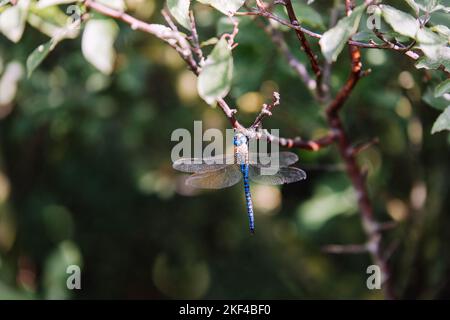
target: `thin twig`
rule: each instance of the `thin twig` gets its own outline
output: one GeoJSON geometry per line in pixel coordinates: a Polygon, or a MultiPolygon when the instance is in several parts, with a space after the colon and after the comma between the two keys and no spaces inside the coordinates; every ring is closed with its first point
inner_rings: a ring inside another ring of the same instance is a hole
{"type": "MultiPolygon", "coordinates": [[[[118,19],[130,25],[134,29],[142,31],[153,35],[167,42],[178,51],[189,67],[195,75],[199,76],[200,68],[194,59],[189,45],[185,38],[178,32],[165,27],[161,29],[161,25],[148,24],[129,15],[106,6],[91,0],[85,0],[85,5],[89,8],[110,17],[118,19]]],[[[228,119],[232,127],[245,134],[260,139],[266,139],[274,143],[278,143],[282,146],[300,148],[310,150],[317,150],[332,143],[336,135],[330,134],[322,139],[315,141],[305,141],[298,137],[292,138],[288,138],[276,137],[272,135],[261,132],[257,133],[253,130],[249,130],[239,123],[235,116],[236,110],[230,107],[223,98],[216,99],[219,107],[228,119]]]]}
{"type": "Polygon", "coordinates": [[[201,66],[204,60],[203,52],[200,46],[199,36],[198,35],[195,18],[192,9],[190,12],[189,10],[189,15],[191,30],[191,35],[193,46],[193,50],[197,56],[200,62],[201,66]]]}
{"type": "Polygon", "coordinates": [[[260,113],[256,118],[254,122],[251,127],[253,129],[257,129],[261,127],[263,119],[268,116],[272,116],[272,109],[280,104],[280,94],[277,92],[273,92],[272,103],[268,104],[264,104],[260,113]]]}
{"type": "Polygon", "coordinates": [[[352,146],[348,152],[355,156],[366,150],[374,145],[378,144],[379,143],[379,139],[377,138],[373,138],[373,139],[367,142],[362,143],[355,146],[352,146]]]}
{"type": "Polygon", "coordinates": [[[158,24],[150,24],[137,19],[121,11],[116,10],[101,3],[96,2],[92,0],[85,0],[84,3],[86,7],[94,10],[102,14],[122,21],[130,25],[133,30],[139,30],[153,35],[168,43],[172,47],[176,50],[185,61],[194,73],[198,74],[200,70],[194,59],[188,42],[182,34],[175,30],[158,24]]]}
{"type": "MultiPolygon", "coordinates": [[[[324,91],[325,89],[323,101],[328,103],[330,101],[331,97],[330,93],[331,81],[331,77],[332,63],[330,62],[326,59],[325,60],[324,58],[322,67],[323,73],[323,81],[322,79],[324,89],[324,91]]],[[[331,11],[329,22],[329,29],[333,28],[336,24],[338,20],[340,11],[339,8],[339,2],[334,2],[338,4],[334,6],[331,11]]]]}
{"type": "Polygon", "coordinates": [[[163,17],[171,29],[175,31],[178,31],[178,29],[176,25],[173,21],[167,9],[165,8],[161,10],[161,15],[162,13],[163,17]]]}
{"type": "MultiPolygon", "coordinates": [[[[295,25],[285,20],[270,12],[266,11],[256,10],[248,12],[238,12],[234,15],[247,16],[259,16],[267,18],[278,22],[279,23],[292,29],[301,31],[305,34],[309,36],[317,39],[321,39],[323,35],[312,31],[299,25],[295,25]]],[[[347,44],[352,45],[362,48],[371,49],[379,49],[399,51],[402,52],[401,50],[397,50],[387,45],[382,45],[371,42],[369,43],[352,40],[349,40],[347,44]]],[[[402,53],[414,60],[420,59],[420,55],[413,51],[409,50],[402,53]]]]}
{"type": "Polygon", "coordinates": [[[409,51],[413,48],[416,43],[416,41],[412,41],[411,44],[410,44],[406,46],[402,44],[397,42],[398,41],[393,42],[387,39],[383,33],[379,30],[377,28],[373,28],[372,30],[375,35],[381,40],[390,48],[396,51],[405,52],[409,51]]]}
{"type": "Polygon", "coordinates": [[[337,254],[357,254],[366,253],[368,252],[368,248],[366,244],[352,244],[348,245],[327,245],[323,247],[322,246],[322,251],[326,253],[337,254]]]}
{"type": "MultiPolygon", "coordinates": [[[[312,68],[314,73],[316,77],[316,87],[318,98],[322,99],[325,91],[322,85],[322,81],[323,75],[317,57],[312,50],[310,45],[306,38],[305,34],[302,30],[302,28],[298,29],[295,29],[298,38],[300,42],[302,48],[308,57],[312,68]]],[[[297,18],[296,14],[292,5],[291,0],[285,0],[284,3],[290,20],[292,25],[300,27],[300,23],[297,18]]]]}
{"type": "Polygon", "coordinates": [[[222,35],[222,37],[227,39],[229,44],[230,48],[233,49],[239,44],[234,42],[234,41],[239,31],[239,23],[237,19],[234,19],[232,15],[229,15],[228,17],[233,25],[233,29],[232,33],[226,33],[222,35]]]}
{"type": "Polygon", "coordinates": [[[265,25],[261,20],[259,24],[270,37],[272,41],[280,52],[281,52],[290,66],[296,72],[299,77],[309,90],[313,93],[317,85],[315,80],[311,78],[305,65],[298,60],[290,50],[284,38],[282,33],[269,24],[265,25]]]}
{"type": "Polygon", "coordinates": [[[312,151],[318,151],[323,148],[335,143],[338,137],[338,133],[334,131],[330,131],[328,134],[321,138],[314,140],[304,140],[300,137],[292,138],[288,138],[278,137],[270,134],[266,129],[261,132],[257,132],[258,139],[267,139],[269,142],[278,144],[283,147],[290,148],[298,148],[307,150],[312,151]]]}

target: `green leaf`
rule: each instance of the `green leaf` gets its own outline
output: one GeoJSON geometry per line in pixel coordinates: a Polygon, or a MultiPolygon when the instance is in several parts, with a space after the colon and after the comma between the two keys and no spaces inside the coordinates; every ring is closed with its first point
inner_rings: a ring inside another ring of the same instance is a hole
{"type": "Polygon", "coordinates": [[[365,9],[365,5],[360,5],[354,9],[350,16],[348,16],[340,20],[335,27],[325,32],[319,42],[322,52],[326,59],[330,62],[335,61],[349,39],[353,34],[357,32],[361,17],[365,9]]]}
{"type": "Polygon", "coordinates": [[[25,27],[28,11],[30,0],[20,0],[17,5],[10,7],[3,11],[0,15],[0,30],[7,38],[13,42],[17,43],[21,38],[23,34],[25,27]]]}
{"type": "Polygon", "coordinates": [[[51,6],[59,5],[63,4],[67,4],[76,2],[79,0],[41,0],[36,4],[37,8],[45,8],[51,6]]]}
{"type": "Polygon", "coordinates": [[[449,105],[449,101],[444,97],[443,96],[439,97],[435,97],[435,91],[430,87],[429,86],[423,95],[422,98],[423,101],[432,107],[439,110],[443,110],[449,105]]]}
{"type": "Polygon", "coordinates": [[[242,6],[245,2],[245,0],[197,0],[200,2],[204,4],[208,4],[215,8],[224,14],[227,15],[231,14],[232,15],[238,11],[242,6]]]}
{"type": "Polygon", "coordinates": [[[440,56],[443,49],[447,45],[447,40],[435,33],[429,29],[424,27],[418,30],[416,37],[416,39],[420,46],[420,48],[426,56],[433,60],[437,60],[440,56]]]}
{"type": "Polygon", "coordinates": [[[450,42],[450,30],[447,26],[443,25],[437,25],[432,27],[431,26],[431,30],[438,33],[443,36],[447,37],[447,41],[450,42]]]}
{"type": "Polygon", "coordinates": [[[13,101],[17,93],[18,89],[18,84],[22,77],[24,72],[22,64],[16,61],[11,61],[13,62],[8,63],[2,76],[0,79],[0,110],[2,109],[1,107],[7,105],[13,101]]]}
{"type": "Polygon", "coordinates": [[[447,79],[441,83],[435,88],[434,95],[436,97],[440,97],[447,93],[450,93],[450,79],[447,79]]]}
{"type": "Polygon", "coordinates": [[[433,134],[444,130],[450,130],[450,106],[448,106],[438,117],[433,125],[431,133],[433,134]]]}
{"type": "Polygon", "coordinates": [[[431,13],[442,10],[445,11],[449,9],[443,5],[439,3],[439,0],[405,0],[417,13],[418,14],[420,10],[421,10],[427,13],[431,13]]]}
{"type": "Polygon", "coordinates": [[[181,25],[187,29],[191,30],[190,23],[189,14],[190,0],[167,0],[167,5],[169,10],[172,15],[180,25],[181,25]]]}
{"type": "Polygon", "coordinates": [[[415,38],[418,31],[420,27],[418,20],[409,14],[387,5],[381,5],[382,15],[385,21],[391,26],[393,30],[403,35],[411,38],[415,38]]]}
{"type": "Polygon", "coordinates": [[[406,3],[415,11],[416,15],[419,15],[420,10],[420,6],[413,0],[405,0],[406,3]]]}
{"type": "Polygon", "coordinates": [[[430,23],[433,25],[441,25],[450,26],[450,14],[443,12],[436,12],[432,14],[430,18],[430,23]]]}
{"type": "Polygon", "coordinates": [[[218,43],[219,39],[217,37],[213,37],[211,38],[206,40],[201,43],[200,42],[200,47],[205,47],[213,45],[216,45],[218,43]]]}
{"type": "Polygon", "coordinates": [[[233,59],[231,51],[226,40],[222,38],[216,45],[211,53],[206,60],[198,79],[197,83],[199,95],[209,104],[213,104],[216,99],[225,97],[228,93],[231,86],[233,70],[233,59]]]}
{"type": "Polygon", "coordinates": [[[118,33],[118,28],[116,23],[111,19],[93,19],[88,21],[85,27],[82,39],[82,51],[85,58],[89,62],[100,71],[105,74],[111,74],[113,70],[116,56],[116,53],[114,49],[114,43],[118,33]]]}
{"type": "Polygon", "coordinates": [[[439,11],[443,11],[447,13],[449,13],[450,9],[450,7],[447,7],[439,3],[441,1],[437,0],[429,0],[424,3],[427,3],[426,10],[423,10],[429,13],[433,13],[439,11]]]}
{"type": "Polygon", "coordinates": [[[28,77],[30,77],[33,71],[38,67],[51,51],[53,41],[51,40],[46,43],[41,45],[34,50],[29,56],[26,61],[27,73],[28,77]]]}
{"type": "MultiPolygon", "coordinates": [[[[450,73],[450,59],[445,59],[445,57],[440,57],[439,59],[433,60],[425,56],[424,56],[420,58],[419,58],[416,63],[415,65],[417,69],[423,69],[421,68],[427,69],[431,69],[435,70],[439,68],[441,65],[444,66],[445,70],[450,73]]],[[[448,52],[448,56],[450,56],[450,52],[448,52]]]]}
{"type": "Polygon", "coordinates": [[[352,40],[356,41],[367,42],[371,40],[375,42],[377,42],[382,43],[380,42],[382,41],[375,38],[374,40],[374,33],[371,31],[360,31],[352,36],[352,40]]]}
{"type": "Polygon", "coordinates": [[[324,226],[330,220],[340,215],[349,215],[354,214],[357,210],[357,205],[355,193],[350,187],[343,190],[333,190],[328,187],[320,187],[310,199],[304,202],[298,207],[297,212],[300,224],[307,229],[312,230],[317,230],[324,226]]]}
{"type": "Polygon", "coordinates": [[[59,26],[64,26],[66,25],[69,18],[68,15],[72,14],[69,12],[67,13],[63,11],[63,9],[57,6],[51,6],[43,8],[40,8],[40,7],[36,5],[32,5],[31,7],[30,5],[30,13],[34,14],[38,16],[43,20],[49,23],[59,26]]]}
{"type": "Polygon", "coordinates": [[[313,8],[297,0],[292,3],[295,12],[298,19],[300,23],[316,28],[325,28],[325,26],[321,15],[313,8]]]}

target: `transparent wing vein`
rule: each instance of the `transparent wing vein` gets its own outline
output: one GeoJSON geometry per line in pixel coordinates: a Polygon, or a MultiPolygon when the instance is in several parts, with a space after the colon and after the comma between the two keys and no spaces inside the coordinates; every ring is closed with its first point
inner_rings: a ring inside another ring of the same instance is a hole
{"type": "Polygon", "coordinates": [[[280,152],[276,154],[272,154],[265,156],[264,154],[252,153],[249,154],[249,160],[251,164],[255,166],[260,168],[272,166],[287,167],[297,162],[299,158],[295,153],[289,152],[280,152]]]}
{"type": "Polygon", "coordinates": [[[233,155],[219,155],[214,157],[206,158],[183,158],[176,160],[173,164],[173,168],[177,170],[182,172],[193,173],[203,171],[213,171],[221,169],[233,163],[234,159],[233,155]]]}
{"type": "Polygon", "coordinates": [[[240,181],[242,177],[242,175],[237,165],[228,165],[228,166],[212,171],[205,171],[196,173],[192,175],[186,180],[186,184],[196,188],[209,189],[217,189],[226,188],[234,185],[240,181]]]}
{"type": "Polygon", "coordinates": [[[262,169],[254,166],[250,166],[249,173],[250,179],[255,182],[264,184],[273,185],[278,185],[291,183],[306,179],[306,175],[305,171],[295,167],[280,167],[277,173],[270,175],[266,175],[262,174],[261,170],[262,169]]]}

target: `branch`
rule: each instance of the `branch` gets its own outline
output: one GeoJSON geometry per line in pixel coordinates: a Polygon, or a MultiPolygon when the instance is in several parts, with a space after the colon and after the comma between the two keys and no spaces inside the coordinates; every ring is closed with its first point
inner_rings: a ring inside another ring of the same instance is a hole
{"type": "Polygon", "coordinates": [[[168,10],[165,8],[161,10],[161,13],[163,17],[171,29],[175,31],[178,31],[178,29],[174,22],[173,21],[170,15],[168,10]]]}
{"type": "Polygon", "coordinates": [[[320,67],[318,62],[317,57],[313,52],[306,38],[305,34],[300,26],[300,24],[297,18],[291,2],[291,0],[285,0],[284,3],[288,13],[288,15],[292,25],[300,27],[300,28],[295,29],[298,38],[300,42],[302,48],[305,52],[308,57],[310,61],[311,66],[316,76],[316,86],[318,97],[321,98],[323,97],[326,90],[323,86],[322,81],[322,71],[320,67]]]}
{"type": "Polygon", "coordinates": [[[322,251],[327,253],[336,254],[355,254],[366,253],[369,251],[367,245],[365,244],[352,244],[350,245],[329,245],[322,247],[322,251]]]}
{"type": "Polygon", "coordinates": [[[311,78],[304,64],[302,63],[293,55],[283,37],[282,33],[274,28],[270,24],[264,25],[261,21],[260,25],[268,35],[277,48],[283,55],[289,64],[298,75],[299,77],[309,90],[313,92],[317,86],[317,84],[315,80],[311,78]]]}
{"type": "Polygon", "coordinates": [[[401,51],[406,52],[411,50],[412,48],[416,43],[416,41],[413,41],[410,45],[406,46],[395,41],[395,43],[387,39],[383,33],[379,30],[374,27],[372,30],[374,34],[390,48],[396,51],[401,51]]]}
{"type": "Polygon", "coordinates": [[[166,42],[178,52],[188,65],[193,72],[197,74],[199,73],[199,67],[193,58],[191,49],[189,44],[183,35],[179,32],[162,25],[156,24],[150,24],[137,19],[123,12],[114,9],[92,0],[85,0],[84,3],[86,8],[94,10],[102,14],[122,21],[130,25],[133,30],[139,30],[153,35],[166,42]]]}
{"type": "Polygon", "coordinates": [[[204,59],[203,53],[201,48],[198,34],[196,24],[195,18],[192,9],[189,13],[189,16],[192,34],[191,36],[193,45],[193,50],[197,56],[201,64],[203,63],[204,59]]]}
{"type": "Polygon", "coordinates": [[[269,142],[278,144],[283,147],[292,148],[298,148],[307,150],[312,151],[317,151],[332,144],[337,141],[338,133],[334,131],[330,131],[328,134],[323,137],[316,140],[303,140],[301,137],[289,138],[278,137],[270,134],[266,129],[261,132],[257,133],[258,139],[267,139],[269,142]]]}
{"type": "Polygon", "coordinates": [[[273,95],[273,100],[271,104],[264,104],[260,113],[256,118],[254,122],[251,127],[252,129],[256,129],[262,126],[262,121],[265,117],[273,115],[272,114],[272,109],[280,104],[280,95],[278,92],[274,92],[273,95]]]}
{"type": "Polygon", "coordinates": [[[229,107],[223,98],[217,100],[219,106],[229,120],[232,126],[237,130],[250,138],[269,141],[270,143],[274,143],[287,148],[297,148],[312,151],[317,151],[336,142],[339,136],[338,132],[334,131],[331,131],[323,137],[316,140],[304,140],[300,137],[288,138],[281,137],[270,134],[267,130],[260,130],[261,123],[264,118],[273,114],[271,112],[274,107],[279,105],[280,101],[280,97],[278,92],[273,92],[273,100],[271,104],[264,104],[262,110],[254,122],[252,126],[248,129],[241,125],[235,117],[236,110],[229,107]]]}
{"type": "Polygon", "coordinates": [[[225,115],[229,120],[233,128],[237,129],[239,131],[243,132],[247,129],[239,123],[235,117],[235,113],[238,111],[235,109],[230,108],[223,98],[219,98],[221,99],[217,99],[218,106],[221,108],[225,115]]]}
{"type": "MultiPolygon", "coordinates": [[[[382,237],[379,225],[375,220],[373,209],[368,193],[365,182],[365,176],[357,164],[355,150],[351,145],[339,115],[339,111],[347,100],[356,84],[364,74],[362,71],[361,55],[359,47],[350,45],[349,50],[351,61],[351,73],[347,81],[329,106],[326,111],[329,124],[339,135],[337,144],[340,154],[346,165],[347,174],[351,181],[356,192],[362,220],[363,229],[368,238],[367,247],[375,264],[379,266],[382,271],[382,275],[384,283],[385,297],[391,299],[395,297],[392,289],[390,269],[381,248],[381,243],[382,237]]],[[[346,10],[348,16],[353,11],[353,0],[346,0],[346,10]]]]}
{"type": "MultiPolygon", "coordinates": [[[[234,15],[247,16],[259,16],[267,18],[278,22],[279,23],[292,29],[300,31],[309,36],[317,39],[321,39],[323,35],[319,33],[314,32],[299,25],[295,25],[285,20],[270,12],[266,11],[256,10],[248,12],[238,12],[234,15]]],[[[415,52],[411,50],[407,51],[403,51],[403,49],[397,48],[393,48],[388,45],[380,45],[373,42],[368,43],[357,41],[349,39],[348,44],[362,48],[371,49],[380,49],[398,51],[403,53],[407,56],[414,60],[420,59],[420,55],[415,52]]]]}
{"type": "MultiPolygon", "coordinates": [[[[279,23],[297,31],[301,31],[302,33],[317,39],[321,39],[323,35],[312,31],[301,26],[297,24],[294,24],[281,18],[274,14],[266,10],[257,10],[259,9],[248,12],[236,12],[235,15],[246,16],[259,16],[276,21],[279,23]]],[[[348,44],[361,48],[370,49],[376,49],[389,50],[396,51],[405,55],[413,60],[417,60],[422,56],[410,49],[415,45],[405,46],[400,46],[396,45],[392,46],[391,44],[387,43],[380,45],[372,41],[368,43],[357,41],[349,39],[348,44]]],[[[445,73],[448,77],[450,74],[442,64],[437,69],[445,73]]],[[[285,0],[278,0],[277,4],[278,3],[284,3],[285,0]]]]}
{"type": "MultiPolygon", "coordinates": [[[[139,20],[125,13],[116,10],[91,0],[85,0],[85,6],[102,14],[122,21],[130,25],[133,29],[142,31],[153,35],[168,43],[175,49],[185,61],[194,74],[198,76],[200,72],[200,68],[193,57],[191,48],[185,38],[177,31],[158,24],[150,24],[139,20]]],[[[322,147],[329,145],[334,142],[334,135],[330,135],[316,141],[305,141],[298,137],[292,138],[283,138],[260,132],[258,133],[254,130],[249,130],[239,123],[235,116],[236,110],[230,107],[222,97],[216,100],[219,107],[228,119],[232,127],[250,137],[261,139],[266,139],[270,141],[290,148],[295,147],[303,149],[316,151],[322,147]]]]}
{"type": "MultiPolygon", "coordinates": [[[[331,86],[331,77],[332,63],[325,59],[324,58],[322,67],[323,75],[323,83],[326,88],[330,88],[331,86]]],[[[329,29],[333,28],[337,23],[339,16],[339,2],[335,1],[335,5],[334,6],[331,10],[329,22],[329,29]]],[[[324,102],[328,103],[331,99],[330,90],[327,90],[325,93],[324,102]]]]}
{"type": "MultiPolygon", "coordinates": [[[[356,159],[357,148],[352,147],[342,123],[339,112],[349,97],[359,80],[369,72],[362,72],[360,48],[372,48],[387,49],[372,43],[366,44],[356,42],[350,39],[348,43],[351,60],[351,72],[348,79],[326,110],[327,119],[331,131],[325,136],[316,140],[303,140],[299,137],[293,138],[284,138],[271,135],[267,130],[261,130],[261,123],[264,118],[270,115],[273,108],[279,104],[279,96],[275,93],[273,103],[264,106],[251,128],[247,129],[238,122],[235,116],[236,110],[231,108],[223,98],[217,99],[217,103],[234,128],[250,137],[260,139],[266,139],[271,142],[290,148],[295,147],[315,151],[319,150],[323,147],[336,143],[341,156],[345,164],[348,175],[356,191],[358,203],[360,209],[363,228],[368,239],[364,249],[369,251],[375,263],[379,265],[383,273],[384,286],[386,298],[394,298],[391,285],[391,277],[386,258],[381,249],[382,229],[375,220],[372,206],[365,183],[365,177],[358,165],[356,159]]],[[[133,30],[140,30],[153,35],[166,42],[176,50],[195,74],[199,76],[200,68],[193,56],[192,50],[184,35],[177,31],[174,25],[170,28],[162,25],[146,23],[126,14],[91,0],[84,0],[86,7],[129,24],[133,30]]],[[[291,23],[285,22],[266,10],[243,13],[247,15],[257,15],[276,20],[295,29],[302,46],[310,59],[311,64],[316,73],[318,84],[321,71],[317,64],[317,60],[312,52],[306,39],[305,34],[318,38],[322,36],[303,28],[299,25],[292,8],[291,0],[284,0],[290,14],[291,23]]],[[[363,247],[354,245],[349,247],[330,247],[335,251],[359,251],[363,247]]],[[[347,16],[351,13],[354,1],[346,0],[347,16]]],[[[198,35],[191,34],[195,52],[198,41],[198,35]]],[[[231,41],[237,31],[237,24],[235,24],[235,31],[230,37],[231,41]]],[[[411,52],[412,57],[417,54],[411,51],[405,53],[411,52]]],[[[191,25],[195,24],[191,16],[191,25]]]]}
{"type": "MultiPolygon", "coordinates": [[[[334,100],[330,104],[326,111],[327,112],[327,116],[331,126],[336,126],[338,127],[340,123],[339,118],[337,113],[342,107],[350,95],[353,89],[360,78],[364,75],[361,71],[362,70],[361,55],[360,49],[356,46],[352,45],[349,45],[349,52],[351,60],[351,72],[350,76],[345,84],[341,89],[334,100]]],[[[351,0],[346,0],[346,5],[347,15],[350,15],[352,11],[351,0]]]]}
{"type": "Polygon", "coordinates": [[[322,138],[315,140],[304,140],[300,137],[288,138],[280,137],[272,135],[266,130],[260,130],[248,129],[238,122],[235,116],[236,110],[229,107],[229,106],[224,99],[217,99],[218,105],[229,120],[233,128],[251,138],[261,140],[266,140],[272,143],[278,144],[283,147],[304,149],[311,151],[317,151],[332,144],[337,140],[338,136],[336,132],[332,131],[322,138]]]}
{"type": "Polygon", "coordinates": [[[350,150],[348,150],[351,154],[355,156],[359,154],[365,150],[373,146],[374,145],[379,143],[379,139],[377,138],[373,138],[373,139],[367,142],[354,146],[352,146],[350,150]]]}

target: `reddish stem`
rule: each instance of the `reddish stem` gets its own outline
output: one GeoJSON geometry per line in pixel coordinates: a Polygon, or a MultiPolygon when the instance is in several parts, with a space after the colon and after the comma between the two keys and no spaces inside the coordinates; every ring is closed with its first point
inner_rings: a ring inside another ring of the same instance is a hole
{"type": "MultiPolygon", "coordinates": [[[[297,28],[299,29],[295,29],[296,34],[300,42],[302,49],[304,50],[310,61],[311,66],[316,77],[316,81],[317,85],[316,87],[319,99],[324,96],[324,90],[322,82],[322,71],[320,67],[316,56],[312,50],[309,43],[306,38],[305,34],[301,28],[297,28]]],[[[292,25],[301,27],[296,15],[294,9],[292,5],[291,0],[286,0],[284,1],[286,8],[287,12],[292,25]]]]}

